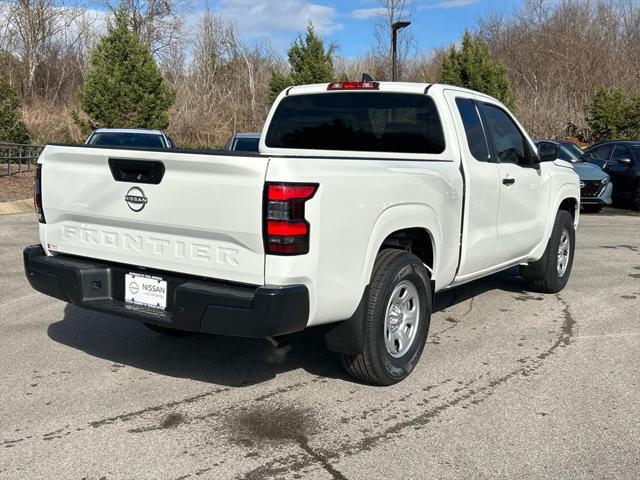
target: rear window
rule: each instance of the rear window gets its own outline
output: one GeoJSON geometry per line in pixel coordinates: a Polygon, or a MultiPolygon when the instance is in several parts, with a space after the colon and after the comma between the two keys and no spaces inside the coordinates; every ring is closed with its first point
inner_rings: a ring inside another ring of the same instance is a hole
{"type": "Polygon", "coordinates": [[[472,155],[479,161],[490,161],[488,144],[482,124],[475,104],[473,100],[464,98],[456,98],[457,107],[464,127],[469,149],[472,155]]]}
{"type": "Polygon", "coordinates": [[[98,132],[91,136],[89,144],[93,145],[110,146],[140,147],[159,148],[164,148],[165,146],[160,135],[136,133],[118,132],[98,132]]]}
{"type": "Polygon", "coordinates": [[[259,138],[241,138],[236,138],[235,144],[233,150],[238,151],[254,152],[258,152],[259,148],[259,138]]]}
{"type": "Polygon", "coordinates": [[[293,95],[282,100],[271,121],[265,141],[268,147],[277,148],[335,150],[437,154],[444,151],[445,145],[441,123],[433,100],[425,95],[375,92],[336,92],[325,94],[293,95]]]}

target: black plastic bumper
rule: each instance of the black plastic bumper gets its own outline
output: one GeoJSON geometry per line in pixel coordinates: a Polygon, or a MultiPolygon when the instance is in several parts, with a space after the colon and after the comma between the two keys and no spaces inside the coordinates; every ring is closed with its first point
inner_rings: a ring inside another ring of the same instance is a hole
{"type": "Polygon", "coordinates": [[[161,276],[167,283],[167,309],[161,310],[124,302],[124,280],[125,274],[141,270],[132,266],[60,255],[47,256],[40,245],[25,247],[24,254],[25,275],[33,288],[45,294],[88,309],[126,317],[149,323],[182,330],[224,335],[248,337],[270,337],[300,331],[306,327],[309,314],[308,290],[304,285],[251,287],[199,279],[168,272],[144,270],[145,273],[161,276]]]}
{"type": "Polygon", "coordinates": [[[606,201],[599,197],[583,197],[585,198],[581,198],[580,203],[583,205],[598,205],[607,206],[608,204],[606,201]]]}

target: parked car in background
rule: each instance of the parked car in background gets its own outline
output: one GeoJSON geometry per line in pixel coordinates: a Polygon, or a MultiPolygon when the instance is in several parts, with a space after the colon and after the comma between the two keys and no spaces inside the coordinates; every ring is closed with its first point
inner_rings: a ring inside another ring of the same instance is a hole
{"type": "Polygon", "coordinates": [[[259,144],[261,133],[252,132],[250,133],[237,133],[229,140],[225,149],[233,151],[258,152],[259,150],[259,144]]]}
{"type": "Polygon", "coordinates": [[[548,144],[555,146],[557,149],[557,154],[559,159],[571,162],[574,169],[578,174],[580,178],[581,206],[585,212],[595,213],[601,210],[604,206],[612,204],[612,196],[613,186],[610,179],[610,176],[597,165],[583,161],[582,157],[584,153],[582,149],[570,141],[562,140],[540,140],[533,140],[539,148],[543,148],[548,144]]]}
{"type": "Polygon", "coordinates": [[[130,147],[159,148],[176,148],[176,144],[167,134],[160,130],[136,129],[125,129],[101,128],[94,131],[89,137],[85,143],[89,145],[130,147]]]}
{"type": "Polygon", "coordinates": [[[588,162],[596,164],[603,168],[609,175],[613,184],[613,199],[629,202],[634,210],[640,210],[640,141],[607,141],[595,144],[585,150],[584,157],[588,162]]]}

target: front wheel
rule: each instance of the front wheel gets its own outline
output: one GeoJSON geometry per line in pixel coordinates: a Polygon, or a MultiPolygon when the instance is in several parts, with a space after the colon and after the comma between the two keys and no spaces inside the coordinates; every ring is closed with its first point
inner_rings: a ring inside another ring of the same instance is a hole
{"type": "Polygon", "coordinates": [[[421,260],[413,254],[401,250],[385,249],[378,253],[373,271],[368,298],[364,329],[364,345],[363,352],[357,355],[342,355],[343,366],[350,375],[364,382],[377,385],[389,385],[399,382],[408,376],[416,365],[423,351],[428,332],[431,312],[431,292],[428,272],[421,260]]]}
{"type": "Polygon", "coordinates": [[[585,213],[597,213],[601,211],[603,207],[602,205],[583,205],[582,207],[585,213]]]}
{"type": "Polygon", "coordinates": [[[637,211],[640,211],[640,180],[638,180],[637,184],[636,182],[635,188],[632,192],[632,196],[631,203],[633,209],[637,211]]]}
{"type": "Polygon", "coordinates": [[[520,274],[533,290],[542,293],[557,293],[565,287],[571,273],[575,247],[575,230],[572,216],[566,210],[560,210],[557,214],[552,232],[545,251],[541,259],[520,267],[520,274]]]}

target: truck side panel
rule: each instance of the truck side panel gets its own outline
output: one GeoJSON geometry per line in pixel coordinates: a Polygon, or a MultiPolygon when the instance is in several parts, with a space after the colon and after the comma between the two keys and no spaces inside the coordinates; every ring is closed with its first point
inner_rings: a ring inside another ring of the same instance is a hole
{"type": "Polygon", "coordinates": [[[416,227],[428,229],[435,240],[437,252],[434,273],[436,284],[446,285],[452,281],[457,263],[459,244],[462,180],[452,150],[446,150],[437,161],[409,161],[376,159],[360,160],[341,158],[296,158],[276,157],[271,159],[267,180],[272,181],[316,182],[320,185],[317,193],[306,205],[306,217],[310,224],[310,252],[305,256],[285,257],[266,255],[266,284],[277,285],[299,283],[307,286],[310,293],[310,325],[326,323],[345,319],[353,314],[368,283],[376,254],[384,238],[398,229],[416,227]]]}

